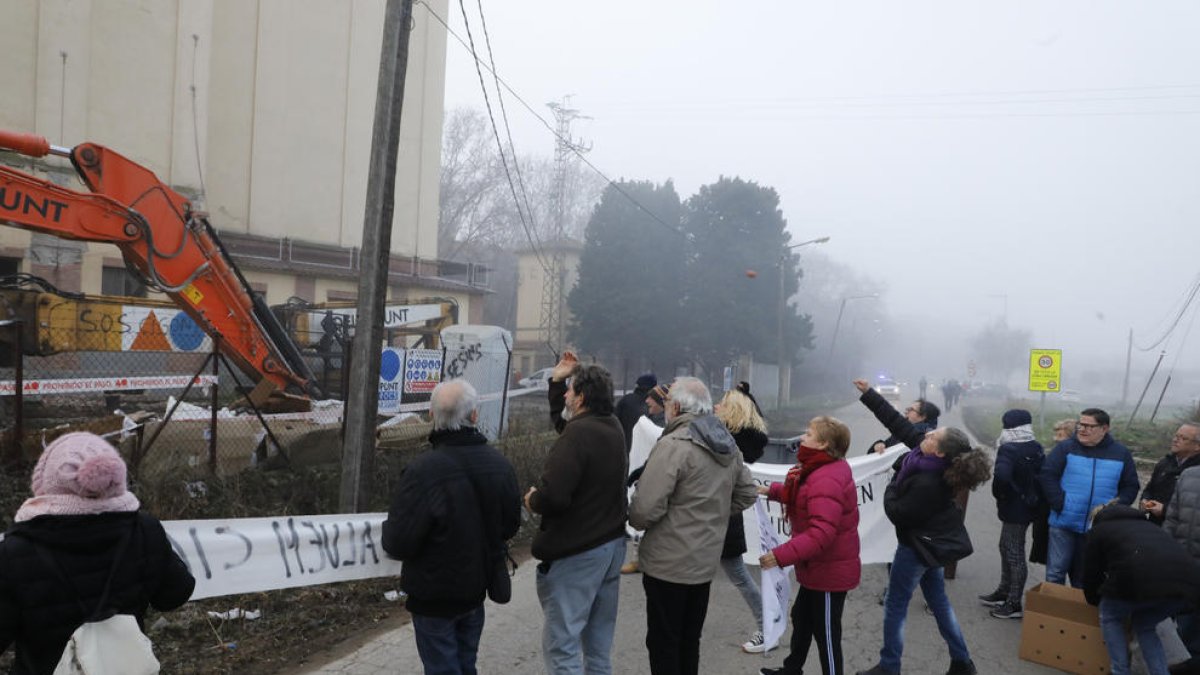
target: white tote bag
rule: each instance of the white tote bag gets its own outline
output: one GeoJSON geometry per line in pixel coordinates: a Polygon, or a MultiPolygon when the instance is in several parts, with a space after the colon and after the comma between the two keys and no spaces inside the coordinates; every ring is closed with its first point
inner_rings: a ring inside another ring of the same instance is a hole
{"type": "Polygon", "coordinates": [[[161,666],[153,653],[150,639],[142,633],[133,615],[116,614],[106,619],[82,624],[72,635],[53,674],[58,675],[158,675],[161,666]]]}

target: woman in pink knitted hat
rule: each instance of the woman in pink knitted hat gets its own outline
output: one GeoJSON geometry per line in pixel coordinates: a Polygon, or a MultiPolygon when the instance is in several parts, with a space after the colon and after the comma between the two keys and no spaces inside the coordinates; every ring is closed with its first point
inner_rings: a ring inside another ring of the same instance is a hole
{"type": "Polygon", "coordinates": [[[72,633],[95,613],[108,585],[105,609],[135,616],[140,627],[148,605],[162,611],[177,608],[188,600],[196,581],[172,549],[160,521],[139,511],[139,500],[126,489],[126,465],[112,446],[92,433],[73,433],[61,436],[44,449],[31,477],[32,496],[18,509],[14,524],[0,541],[0,654],[16,643],[14,674],[53,673],[72,633]]]}

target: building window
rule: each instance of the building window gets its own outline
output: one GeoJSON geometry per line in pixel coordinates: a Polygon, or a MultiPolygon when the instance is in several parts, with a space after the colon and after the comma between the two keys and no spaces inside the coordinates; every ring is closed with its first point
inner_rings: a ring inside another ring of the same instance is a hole
{"type": "Polygon", "coordinates": [[[147,289],[145,285],[124,267],[103,267],[102,275],[101,291],[103,295],[134,297],[147,297],[147,289]]]}
{"type": "Polygon", "coordinates": [[[0,257],[0,277],[3,277],[15,275],[19,273],[21,260],[17,258],[12,258],[0,257]]]}

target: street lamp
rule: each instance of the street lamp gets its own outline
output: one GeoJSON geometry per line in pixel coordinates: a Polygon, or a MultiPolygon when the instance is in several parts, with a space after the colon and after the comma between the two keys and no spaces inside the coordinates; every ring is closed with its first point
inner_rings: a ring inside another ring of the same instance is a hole
{"type": "Polygon", "coordinates": [[[876,292],[869,294],[843,297],[842,298],[831,341],[829,356],[832,358],[836,344],[836,341],[840,325],[846,304],[850,300],[873,298],[878,298],[879,296],[876,292]]]}
{"type": "Polygon", "coordinates": [[[778,263],[779,271],[779,291],[778,330],[777,334],[778,342],[778,372],[779,380],[778,385],[776,410],[783,410],[785,399],[790,398],[790,362],[784,342],[784,316],[786,311],[785,266],[786,259],[790,250],[813,244],[823,244],[830,240],[829,235],[783,247],[778,263]]]}

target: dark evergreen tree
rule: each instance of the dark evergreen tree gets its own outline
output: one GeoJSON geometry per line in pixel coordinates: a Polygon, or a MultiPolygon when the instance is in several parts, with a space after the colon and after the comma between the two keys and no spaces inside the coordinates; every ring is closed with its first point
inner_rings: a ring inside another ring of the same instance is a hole
{"type": "MultiPolygon", "coordinates": [[[[712,376],[742,353],[752,353],[757,360],[775,362],[778,357],[778,328],[782,274],[783,298],[790,298],[796,291],[800,274],[796,252],[787,250],[790,240],[776,191],[742,179],[721,177],[716,183],[704,186],[683,205],[683,225],[691,244],[686,276],[687,282],[682,304],[687,322],[686,340],[689,354],[712,376]]],[[[812,349],[812,325],[808,316],[799,316],[789,303],[783,310],[785,358],[794,360],[800,349],[812,349]]]]}
{"type": "MultiPolygon", "coordinates": [[[[583,352],[623,360],[634,366],[643,363],[659,370],[665,380],[670,366],[683,360],[678,321],[685,254],[685,239],[679,228],[680,200],[671,182],[659,186],[646,181],[628,181],[607,187],[587,224],[576,284],[567,298],[573,318],[570,330],[571,341],[583,352]]],[[[623,368],[623,363],[611,363],[612,368],[623,368]]]]}

